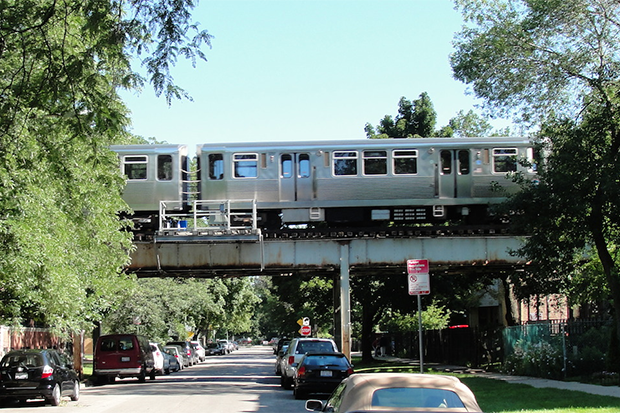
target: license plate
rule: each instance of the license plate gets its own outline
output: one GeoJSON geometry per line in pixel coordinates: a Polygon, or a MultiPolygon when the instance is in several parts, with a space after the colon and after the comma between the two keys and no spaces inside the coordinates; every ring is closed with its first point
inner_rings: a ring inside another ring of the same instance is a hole
{"type": "Polygon", "coordinates": [[[121,362],[128,362],[130,361],[130,357],[121,357],[121,362]]]}
{"type": "Polygon", "coordinates": [[[26,372],[22,372],[20,373],[16,373],[15,375],[15,379],[18,380],[23,380],[28,379],[28,373],[26,372]]]}
{"type": "Polygon", "coordinates": [[[321,377],[332,377],[332,371],[321,371],[320,374],[321,377]]]}

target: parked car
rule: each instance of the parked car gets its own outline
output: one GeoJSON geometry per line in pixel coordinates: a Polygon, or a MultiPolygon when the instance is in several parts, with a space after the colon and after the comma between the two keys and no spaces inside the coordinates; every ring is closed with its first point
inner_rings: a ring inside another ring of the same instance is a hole
{"type": "Polygon", "coordinates": [[[307,400],[305,406],[307,411],[336,412],[340,413],[358,411],[370,412],[394,410],[400,412],[482,412],[472,391],[457,378],[452,376],[424,374],[390,373],[360,373],[349,376],[337,387],[326,402],[318,400],[307,400]]]}
{"type": "Polygon", "coordinates": [[[307,353],[303,356],[298,364],[294,364],[295,369],[293,394],[296,399],[305,399],[308,394],[325,393],[330,394],[340,384],[343,379],[353,374],[353,367],[344,353],[307,353]]]}
{"type": "Polygon", "coordinates": [[[207,343],[206,347],[208,350],[210,355],[222,355],[227,353],[226,350],[225,346],[221,343],[217,342],[213,342],[211,343],[207,343]]]}
{"type": "Polygon", "coordinates": [[[225,354],[227,354],[231,353],[234,349],[234,347],[232,343],[228,340],[224,339],[221,339],[217,341],[220,343],[221,343],[225,350],[225,354]]]}
{"type": "Polygon", "coordinates": [[[282,359],[288,348],[290,341],[291,340],[286,340],[286,343],[281,346],[278,351],[275,364],[275,374],[279,376],[281,375],[281,371],[282,359]]]}
{"type": "Polygon", "coordinates": [[[7,353],[0,362],[0,400],[13,399],[20,401],[35,398],[44,398],[54,406],[59,406],[62,396],[69,396],[72,401],[78,401],[80,394],[80,385],[78,375],[73,366],[64,356],[54,350],[15,350],[7,353]]]}
{"type": "Polygon", "coordinates": [[[176,372],[182,369],[182,359],[179,353],[179,350],[175,347],[170,346],[162,348],[163,355],[167,361],[165,364],[165,374],[169,374],[172,372],[176,372]]]}
{"type": "Polygon", "coordinates": [[[137,377],[140,382],[144,382],[147,375],[154,380],[156,372],[154,366],[154,357],[148,339],[142,336],[131,334],[116,334],[110,335],[100,336],[94,348],[93,375],[94,381],[99,384],[109,381],[114,381],[116,377],[137,377]]]}
{"type": "Polygon", "coordinates": [[[189,366],[189,359],[187,355],[181,346],[175,345],[167,345],[163,347],[163,350],[168,352],[174,356],[178,361],[180,365],[180,369],[182,369],[189,366]]]}
{"type": "Polygon", "coordinates": [[[320,338],[294,338],[290,342],[286,352],[281,359],[280,363],[281,381],[281,386],[286,389],[290,389],[293,384],[293,380],[295,372],[295,368],[293,364],[298,364],[305,353],[310,352],[338,352],[338,349],[335,343],[332,339],[320,338]]]}
{"type": "Polygon", "coordinates": [[[178,345],[182,347],[188,359],[188,366],[192,366],[198,363],[198,359],[196,355],[195,349],[191,344],[189,341],[174,341],[166,343],[166,345],[178,345]]]}
{"type": "Polygon", "coordinates": [[[204,362],[206,357],[205,350],[205,348],[201,345],[199,341],[190,341],[190,342],[194,347],[197,357],[200,362],[204,362]]]}
{"type": "Polygon", "coordinates": [[[159,375],[163,375],[168,369],[169,372],[169,363],[164,356],[162,351],[157,343],[150,343],[151,350],[153,354],[155,374],[159,375]]]}

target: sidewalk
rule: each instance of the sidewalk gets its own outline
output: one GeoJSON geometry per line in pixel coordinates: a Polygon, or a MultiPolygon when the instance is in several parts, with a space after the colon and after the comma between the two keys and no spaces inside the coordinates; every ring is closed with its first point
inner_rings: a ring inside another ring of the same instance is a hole
{"type": "MultiPolygon", "coordinates": [[[[424,368],[431,368],[434,370],[449,373],[464,373],[477,375],[486,378],[502,380],[511,383],[525,384],[537,388],[554,388],[563,390],[578,391],[598,395],[616,397],[620,398],[620,386],[606,386],[580,383],[576,382],[568,382],[531,377],[503,375],[498,373],[488,372],[482,369],[473,369],[461,366],[444,365],[436,363],[424,363],[424,368]]],[[[386,360],[392,362],[397,362],[408,365],[419,367],[419,362],[416,360],[387,356],[383,357],[374,357],[378,360],[386,360]]],[[[361,356],[361,353],[354,354],[361,356]]]]}

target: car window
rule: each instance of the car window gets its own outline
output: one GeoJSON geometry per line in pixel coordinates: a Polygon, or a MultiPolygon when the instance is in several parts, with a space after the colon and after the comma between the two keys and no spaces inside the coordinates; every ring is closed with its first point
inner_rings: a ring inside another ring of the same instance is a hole
{"type": "Polygon", "coordinates": [[[120,351],[126,351],[133,350],[134,348],[134,343],[131,337],[126,337],[128,338],[121,338],[118,340],[119,348],[120,351]]]}
{"type": "Polygon", "coordinates": [[[452,391],[440,389],[418,388],[385,388],[376,390],[373,394],[371,405],[375,407],[419,408],[426,408],[430,407],[443,408],[464,408],[465,406],[457,395],[452,391]]]}
{"type": "Polygon", "coordinates": [[[309,341],[307,342],[300,342],[297,347],[296,354],[304,354],[308,352],[333,352],[334,350],[333,345],[329,342],[321,342],[309,341]]]}
{"type": "Polygon", "coordinates": [[[35,367],[43,365],[43,361],[42,357],[38,354],[30,354],[17,353],[6,355],[1,364],[2,367],[12,367],[22,365],[28,367],[35,367]]]}
{"type": "Polygon", "coordinates": [[[303,364],[310,366],[320,366],[318,365],[326,366],[330,366],[347,367],[348,365],[347,361],[344,357],[321,355],[323,356],[307,356],[303,364]]]}
{"type": "Polygon", "coordinates": [[[330,397],[327,402],[326,411],[339,412],[339,409],[342,402],[342,397],[345,387],[346,389],[347,380],[345,380],[339,384],[337,388],[333,391],[330,397]]]}

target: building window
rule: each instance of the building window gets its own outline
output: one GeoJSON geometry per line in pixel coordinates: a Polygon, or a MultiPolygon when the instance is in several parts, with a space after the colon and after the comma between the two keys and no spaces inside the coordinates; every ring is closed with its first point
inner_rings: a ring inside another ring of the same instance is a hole
{"type": "Polygon", "coordinates": [[[130,156],[126,156],[123,158],[124,170],[124,174],[127,176],[128,180],[147,180],[147,173],[148,159],[146,155],[132,155],[130,156]]]}

